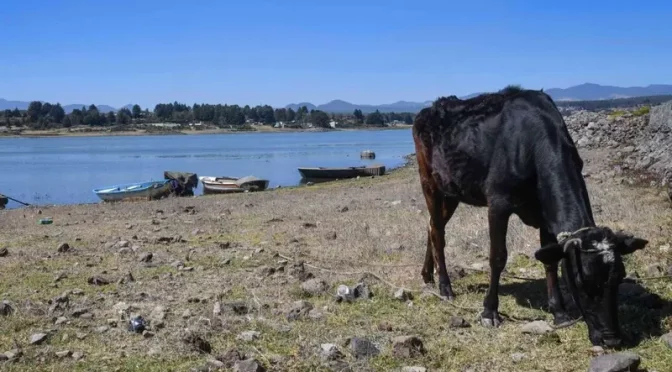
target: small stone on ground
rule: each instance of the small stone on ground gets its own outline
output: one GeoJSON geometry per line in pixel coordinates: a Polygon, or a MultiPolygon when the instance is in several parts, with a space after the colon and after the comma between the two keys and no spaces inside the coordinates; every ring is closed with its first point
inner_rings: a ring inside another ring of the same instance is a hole
{"type": "Polygon", "coordinates": [[[38,345],[42,343],[46,340],[48,335],[44,333],[38,333],[31,335],[30,342],[30,344],[34,345],[38,345]]]}
{"type": "Polygon", "coordinates": [[[607,354],[593,358],[590,363],[589,372],[621,372],[636,371],[641,361],[639,355],[629,352],[616,352],[618,353],[607,354]]]}
{"type": "Polygon", "coordinates": [[[553,328],[550,327],[547,322],[543,321],[533,321],[522,326],[522,333],[539,335],[551,332],[553,332],[553,328]]]}

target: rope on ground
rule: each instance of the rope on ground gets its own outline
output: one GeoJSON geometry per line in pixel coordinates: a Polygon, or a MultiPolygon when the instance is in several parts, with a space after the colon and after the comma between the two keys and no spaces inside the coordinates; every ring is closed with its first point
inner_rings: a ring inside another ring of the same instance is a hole
{"type": "MultiPolygon", "coordinates": [[[[337,261],[350,264],[350,265],[355,266],[359,265],[372,267],[391,268],[419,267],[424,264],[418,263],[387,264],[364,262],[358,262],[356,263],[350,260],[335,258],[330,258],[329,261],[337,261]]],[[[632,280],[638,282],[667,279],[672,279],[672,275],[660,275],[662,276],[657,276],[634,278],[629,278],[632,280]]],[[[528,281],[534,281],[544,279],[542,278],[536,278],[513,275],[504,272],[500,275],[507,278],[528,281]]],[[[486,274],[490,274],[490,270],[481,269],[460,265],[452,265],[454,267],[470,271],[478,272],[486,274]]],[[[304,257],[315,261],[319,261],[319,258],[307,254],[303,254],[304,257]]],[[[282,258],[289,259],[289,258],[281,255],[282,258]]],[[[356,275],[359,273],[355,273],[352,275],[356,275]]],[[[365,274],[368,272],[361,272],[365,274]]],[[[373,275],[375,274],[369,273],[369,274],[373,275]]]]}

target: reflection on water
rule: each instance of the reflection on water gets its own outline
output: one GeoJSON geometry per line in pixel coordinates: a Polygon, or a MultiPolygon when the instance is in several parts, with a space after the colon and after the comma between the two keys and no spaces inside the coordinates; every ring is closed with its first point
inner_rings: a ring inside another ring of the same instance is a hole
{"type": "MultiPolygon", "coordinates": [[[[100,201],[92,189],[113,185],[162,179],[165,170],[191,172],[203,176],[227,176],[238,177],[252,175],[269,180],[269,188],[302,184],[297,167],[335,167],[368,165],[381,162],[389,169],[403,164],[405,155],[414,152],[410,129],[381,131],[345,131],[310,133],[256,133],[228,135],[153,136],[52,138],[0,138],[0,170],[4,177],[0,185],[0,192],[29,203],[42,204],[95,203],[100,201]],[[369,149],[376,153],[376,159],[359,159],[360,151],[369,149]]],[[[203,193],[200,185],[195,194],[203,193]]],[[[11,201],[8,208],[17,207],[11,201]]]]}

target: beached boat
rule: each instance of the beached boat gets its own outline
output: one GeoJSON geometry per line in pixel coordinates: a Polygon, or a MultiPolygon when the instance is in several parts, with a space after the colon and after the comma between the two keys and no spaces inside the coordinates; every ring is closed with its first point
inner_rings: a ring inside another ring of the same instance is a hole
{"type": "Polygon", "coordinates": [[[0,195],[0,209],[4,209],[6,205],[8,202],[8,198],[5,196],[1,194],[0,195]]]}
{"type": "Polygon", "coordinates": [[[358,176],[382,176],[385,172],[385,165],[371,165],[369,166],[362,166],[344,167],[340,168],[336,167],[329,167],[297,168],[304,179],[337,179],[354,178],[358,176]]]}
{"type": "Polygon", "coordinates": [[[203,176],[199,178],[203,186],[204,194],[230,193],[263,191],[268,187],[269,181],[252,176],[241,177],[241,178],[221,176],[222,177],[207,176],[203,176]]]}
{"type": "Polygon", "coordinates": [[[170,192],[170,180],[164,179],[165,180],[143,182],[118,185],[105,187],[92,190],[101,200],[109,202],[136,199],[143,199],[147,200],[152,199],[166,195],[170,192]]]}

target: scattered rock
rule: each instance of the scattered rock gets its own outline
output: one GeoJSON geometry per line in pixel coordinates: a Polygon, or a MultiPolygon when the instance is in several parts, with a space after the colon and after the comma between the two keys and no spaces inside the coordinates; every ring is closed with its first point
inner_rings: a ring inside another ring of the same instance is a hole
{"type": "Polygon", "coordinates": [[[85,355],[81,352],[74,352],[72,355],[73,360],[77,361],[81,360],[84,356],[85,355]]]}
{"type": "Polygon", "coordinates": [[[38,345],[42,343],[47,339],[48,335],[44,333],[37,333],[30,336],[30,344],[33,345],[38,345]]]}
{"type": "Polygon", "coordinates": [[[314,320],[319,320],[323,318],[323,313],[315,309],[313,309],[308,312],[308,317],[314,320]]]}
{"type": "Polygon", "coordinates": [[[84,340],[87,336],[87,334],[82,332],[77,332],[75,335],[75,337],[79,340],[84,340]]]}
{"type": "Polygon", "coordinates": [[[153,332],[146,330],[145,329],[142,333],[143,337],[146,338],[150,338],[154,337],[155,334],[153,332]]]}
{"type": "Polygon", "coordinates": [[[233,368],[236,362],[244,359],[244,355],[241,354],[238,350],[234,349],[230,349],[223,354],[215,358],[222,363],[224,368],[233,368]]]}
{"type": "Polygon", "coordinates": [[[155,322],[164,320],[166,316],[166,308],[163,306],[158,305],[150,313],[149,318],[150,320],[155,322]]]}
{"type": "Polygon", "coordinates": [[[629,352],[615,352],[617,353],[606,354],[593,358],[590,363],[589,372],[621,372],[636,371],[641,361],[639,355],[629,352]]]}
{"type": "Polygon", "coordinates": [[[266,370],[257,360],[253,359],[247,359],[236,362],[233,368],[233,372],[265,372],[266,370]]]}
{"type": "Polygon", "coordinates": [[[213,310],[213,315],[217,316],[221,315],[222,311],[222,307],[221,303],[217,301],[217,302],[214,303],[213,310]]]}
{"type": "Polygon", "coordinates": [[[267,277],[272,276],[275,272],[276,271],[274,267],[267,266],[263,265],[265,266],[261,266],[258,270],[259,274],[259,276],[263,277],[267,277]]]}
{"type": "Polygon", "coordinates": [[[237,336],[238,341],[239,340],[249,342],[256,340],[260,337],[260,332],[256,331],[246,331],[241,333],[237,336]]]}
{"type": "Polygon", "coordinates": [[[302,283],[301,286],[302,290],[307,294],[311,296],[316,296],[320,295],[324,293],[328,290],[328,284],[324,280],[316,278],[312,278],[302,283]]]}
{"type": "MultiPolygon", "coordinates": [[[[12,350],[5,352],[4,355],[8,360],[13,360],[21,357],[23,354],[22,350],[18,349],[12,349],[12,350]]],[[[0,354],[1,355],[3,355],[4,354],[0,354]]]]}
{"type": "Polygon", "coordinates": [[[547,322],[543,321],[533,321],[522,326],[522,333],[539,335],[551,332],[553,332],[553,328],[550,327],[547,322]]]}
{"type": "Polygon", "coordinates": [[[58,247],[57,248],[57,252],[62,253],[64,253],[70,250],[70,247],[68,243],[60,243],[58,247]]]}
{"type": "Polygon", "coordinates": [[[0,302],[0,316],[7,316],[11,315],[14,311],[14,309],[7,301],[4,301],[0,302]]]}
{"type": "Polygon", "coordinates": [[[366,283],[361,282],[351,288],[345,285],[340,285],[337,289],[336,298],[336,302],[350,302],[356,299],[369,299],[374,296],[366,283]]]}
{"type": "Polygon", "coordinates": [[[672,332],[670,332],[666,334],[662,336],[661,335],[661,340],[665,343],[666,343],[668,347],[672,348],[672,332]]]}
{"type": "Polygon", "coordinates": [[[71,356],[72,352],[68,350],[64,350],[64,351],[55,352],[56,357],[61,358],[65,358],[71,356]]]}
{"type": "Polygon", "coordinates": [[[182,342],[192,349],[200,353],[209,353],[212,351],[212,347],[209,342],[199,335],[192,331],[187,331],[185,335],[182,338],[182,342]]]}
{"type": "Polygon", "coordinates": [[[148,263],[152,261],[153,255],[153,253],[152,252],[148,252],[144,254],[143,254],[140,259],[140,262],[148,263]]]}
{"type": "Polygon", "coordinates": [[[450,327],[453,328],[466,328],[471,327],[470,323],[463,318],[464,317],[456,316],[451,316],[450,321],[450,327]]]}
{"type": "Polygon", "coordinates": [[[402,372],[427,372],[427,368],[419,366],[407,366],[402,368],[402,372]]]}
{"type": "Polygon", "coordinates": [[[310,302],[302,300],[294,302],[291,306],[286,316],[289,321],[294,321],[304,317],[313,309],[313,305],[310,302]]]}
{"type": "Polygon", "coordinates": [[[354,357],[358,359],[376,356],[380,354],[380,350],[370,341],[364,338],[354,337],[349,340],[350,349],[354,357]]]}
{"type": "Polygon", "coordinates": [[[423,355],[426,353],[422,340],[416,336],[399,336],[394,338],[392,342],[393,346],[392,354],[396,357],[405,358],[412,358],[423,355]]]}
{"type": "Polygon", "coordinates": [[[348,206],[345,206],[341,208],[340,211],[341,213],[345,213],[345,212],[349,211],[349,210],[348,206]]]}
{"type": "Polygon", "coordinates": [[[110,284],[109,280],[99,276],[92,276],[87,279],[88,284],[93,285],[101,286],[110,284]]]}
{"type": "Polygon", "coordinates": [[[3,247],[4,248],[0,248],[0,257],[4,257],[8,256],[9,252],[8,253],[8,249],[3,247]]]}
{"type": "MultiPolygon", "coordinates": [[[[222,362],[216,359],[209,359],[207,362],[208,366],[209,366],[217,370],[224,368],[225,368],[225,364],[222,362]]],[[[208,371],[210,370],[209,368],[208,371]]]]}
{"type": "Polygon", "coordinates": [[[377,327],[379,331],[388,332],[392,332],[394,329],[392,325],[388,322],[380,322],[377,327]]]}
{"type": "Polygon", "coordinates": [[[96,328],[95,331],[96,332],[101,334],[106,332],[111,328],[108,326],[100,326],[96,328]]]}
{"type": "Polygon", "coordinates": [[[238,301],[234,301],[232,302],[222,303],[222,309],[226,311],[227,313],[231,313],[235,315],[244,315],[249,313],[249,309],[247,305],[243,302],[238,301]]]}
{"type": "Polygon", "coordinates": [[[395,299],[402,301],[406,301],[414,299],[412,293],[402,288],[400,288],[396,291],[395,291],[393,295],[395,299]]]}
{"type": "Polygon", "coordinates": [[[289,270],[289,275],[297,279],[302,282],[314,278],[313,274],[305,270],[305,266],[303,261],[299,261],[292,264],[292,265],[289,270]]]}
{"type": "Polygon", "coordinates": [[[127,255],[132,253],[132,250],[129,248],[121,248],[118,250],[118,254],[121,255],[127,255]]]}
{"type": "Polygon", "coordinates": [[[526,354],[522,353],[514,353],[510,355],[514,363],[518,363],[522,361],[526,356],[526,354]]]}
{"type": "Polygon", "coordinates": [[[67,318],[62,316],[57,318],[54,323],[56,325],[60,325],[65,323],[69,320],[67,318]]]}
{"type": "Polygon", "coordinates": [[[333,344],[322,344],[321,346],[320,355],[321,359],[325,361],[336,360],[341,359],[345,357],[343,353],[339,349],[337,345],[333,344]]]}
{"type": "Polygon", "coordinates": [[[182,315],[183,320],[184,319],[187,319],[191,317],[191,310],[189,309],[185,309],[182,315]]]}
{"type": "Polygon", "coordinates": [[[360,282],[352,289],[353,294],[355,298],[368,299],[372,298],[373,294],[366,283],[360,282]]]}

